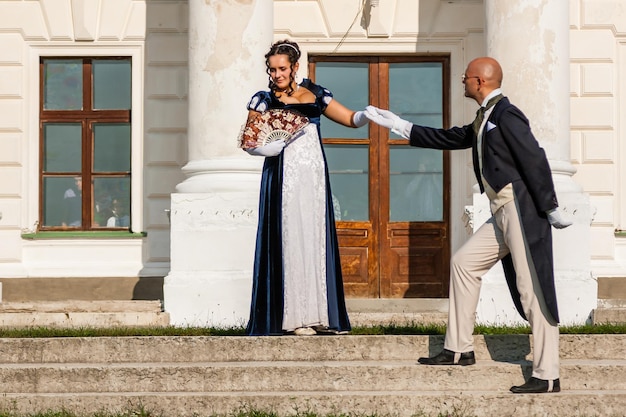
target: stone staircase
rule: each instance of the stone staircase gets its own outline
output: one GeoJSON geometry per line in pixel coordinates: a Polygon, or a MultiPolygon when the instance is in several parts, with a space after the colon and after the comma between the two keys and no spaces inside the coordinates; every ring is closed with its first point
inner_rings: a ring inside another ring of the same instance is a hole
{"type": "MultiPolygon", "coordinates": [[[[532,353],[532,335],[475,336],[477,365],[467,367],[432,367],[416,365],[416,357],[436,354],[443,346],[442,336],[348,336],[281,337],[182,337],[0,338],[0,414],[6,411],[26,415],[49,410],[66,410],[81,414],[123,413],[132,410],[146,410],[150,415],[183,417],[190,416],[230,415],[241,410],[260,410],[288,416],[305,413],[413,417],[472,417],[495,416],[535,417],[562,416],[591,417],[626,417],[626,335],[561,335],[561,394],[514,395],[507,390],[530,376],[532,353]]],[[[102,327],[167,326],[170,320],[158,301],[70,301],[11,302],[0,304],[0,327],[102,327]]],[[[385,324],[446,323],[448,300],[351,300],[347,304],[353,327],[385,324]]],[[[626,308],[614,279],[611,289],[599,291],[599,307],[594,313],[594,322],[626,322],[621,312],[626,308]]]]}
{"type": "Polygon", "coordinates": [[[442,346],[442,336],[348,336],[278,337],[125,337],[0,339],[0,409],[25,414],[62,409],[78,413],[126,412],[140,409],[153,415],[182,417],[189,416],[229,415],[240,410],[270,411],[282,415],[310,412],[336,415],[451,416],[455,417],[486,416],[544,417],[548,416],[613,417],[626,416],[626,335],[561,335],[561,394],[515,395],[508,391],[510,386],[520,384],[529,374],[533,337],[524,335],[475,336],[477,365],[465,367],[430,367],[415,364],[416,357],[438,352],[442,346]]]}

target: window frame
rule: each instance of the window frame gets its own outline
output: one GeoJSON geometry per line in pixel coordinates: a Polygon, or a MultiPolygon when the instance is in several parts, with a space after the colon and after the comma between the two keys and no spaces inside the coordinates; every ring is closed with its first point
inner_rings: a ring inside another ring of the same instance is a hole
{"type": "MultiPolygon", "coordinates": [[[[143,211],[145,204],[143,199],[144,189],[144,180],[142,175],[144,162],[143,147],[143,124],[144,100],[143,96],[145,48],[142,42],[129,42],[122,45],[114,45],[82,46],[61,44],[52,46],[48,44],[31,44],[27,51],[28,75],[24,80],[25,89],[29,92],[23,108],[28,121],[25,136],[29,139],[24,142],[23,150],[26,162],[25,179],[22,187],[26,203],[22,211],[24,217],[22,231],[22,235],[36,235],[41,231],[40,222],[40,195],[41,187],[39,179],[41,175],[40,158],[40,122],[39,118],[41,94],[40,85],[40,63],[42,58],[64,58],[75,59],[85,57],[96,58],[127,57],[131,59],[131,167],[132,176],[131,181],[131,221],[130,230],[126,229],[130,236],[143,233],[145,220],[143,211]]],[[[64,233],[53,233],[59,237],[66,236],[74,238],[85,232],[80,229],[60,230],[64,233]]],[[[86,236],[107,235],[111,233],[110,229],[101,229],[87,232],[86,236]]]]}
{"type": "MultiPolygon", "coordinates": [[[[131,109],[125,110],[99,110],[93,108],[94,100],[94,61],[100,60],[117,61],[129,61],[132,75],[132,60],[128,57],[41,57],[40,62],[40,107],[39,118],[40,122],[39,183],[39,217],[42,230],[65,230],[66,226],[49,226],[43,224],[45,208],[44,193],[44,181],[48,178],[64,178],[70,175],[82,178],[81,209],[82,214],[81,219],[82,225],[77,230],[126,229],[128,227],[121,227],[113,228],[100,225],[95,226],[93,216],[95,203],[92,198],[92,185],[95,174],[94,169],[95,125],[102,123],[131,123],[131,109]],[[82,110],[48,110],[44,109],[45,77],[45,68],[46,62],[68,60],[82,61],[82,110]],[[44,171],[45,148],[44,139],[45,125],[55,123],[69,123],[81,125],[81,172],[62,172],[52,173],[44,171]]],[[[126,176],[132,179],[132,170],[123,172],[98,173],[96,177],[111,178],[126,176]]],[[[128,94],[132,94],[132,86],[128,94]]]]}

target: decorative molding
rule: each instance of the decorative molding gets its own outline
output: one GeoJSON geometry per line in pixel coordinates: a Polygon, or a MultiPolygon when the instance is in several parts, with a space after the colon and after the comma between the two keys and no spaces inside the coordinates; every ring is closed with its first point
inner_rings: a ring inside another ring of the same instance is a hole
{"type": "Polygon", "coordinates": [[[97,37],[97,31],[100,6],[100,0],[71,0],[73,21],[74,37],[75,41],[95,41],[97,37]]]}

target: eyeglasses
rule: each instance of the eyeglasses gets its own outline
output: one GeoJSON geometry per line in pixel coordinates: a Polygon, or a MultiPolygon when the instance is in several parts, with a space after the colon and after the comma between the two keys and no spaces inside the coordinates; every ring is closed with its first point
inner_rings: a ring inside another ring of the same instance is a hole
{"type": "Polygon", "coordinates": [[[467,80],[465,79],[473,78],[480,79],[480,77],[478,76],[466,76],[464,73],[461,77],[463,83],[467,80]]]}

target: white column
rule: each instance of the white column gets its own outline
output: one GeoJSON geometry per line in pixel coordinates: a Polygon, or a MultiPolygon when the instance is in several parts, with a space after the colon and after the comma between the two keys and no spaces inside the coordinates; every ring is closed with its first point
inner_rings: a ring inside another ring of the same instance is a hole
{"type": "Polygon", "coordinates": [[[233,326],[245,324],[248,318],[251,292],[251,280],[257,217],[259,184],[262,158],[253,158],[236,147],[236,138],[247,114],[246,104],[253,93],[268,86],[264,55],[273,41],[273,0],[258,0],[251,2],[189,0],[189,84],[188,163],[182,168],[187,178],[177,186],[171,197],[171,270],[164,282],[164,304],[173,325],[192,326],[233,326]]]}
{"type": "MultiPolygon", "coordinates": [[[[569,1],[539,0],[485,0],[487,54],[500,62],[504,71],[503,91],[528,117],[534,135],[546,151],[551,166],[560,207],[574,220],[574,225],[562,230],[553,230],[553,239],[555,262],[555,274],[560,316],[562,324],[584,323],[593,309],[597,306],[597,286],[591,275],[589,242],[590,236],[591,210],[588,197],[572,179],[575,169],[570,162],[569,13],[569,1]]],[[[478,314],[478,319],[484,322],[515,322],[517,317],[504,282],[503,273],[497,269],[484,278],[478,314]]]]}

